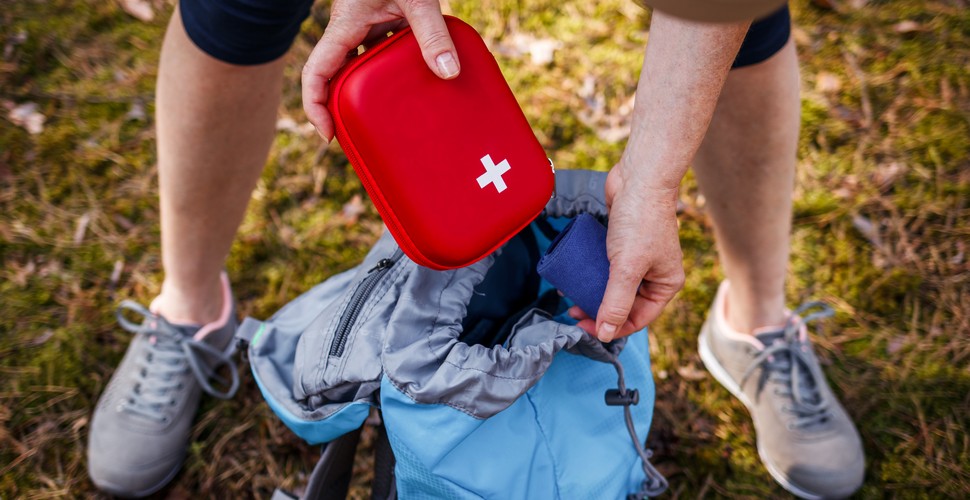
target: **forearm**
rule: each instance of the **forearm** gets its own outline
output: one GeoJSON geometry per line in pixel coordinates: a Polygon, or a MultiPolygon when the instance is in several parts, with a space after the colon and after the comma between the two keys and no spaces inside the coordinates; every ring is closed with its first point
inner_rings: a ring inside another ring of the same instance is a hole
{"type": "Polygon", "coordinates": [[[630,138],[624,156],[625,178],[635,177],[636,184],[657,189],[674,189],[679,185],[707,130],[722,87],[750,23],[710,24],[685,21],[654,10],[650,31],[650,35],[638,88],[630,138]]]}

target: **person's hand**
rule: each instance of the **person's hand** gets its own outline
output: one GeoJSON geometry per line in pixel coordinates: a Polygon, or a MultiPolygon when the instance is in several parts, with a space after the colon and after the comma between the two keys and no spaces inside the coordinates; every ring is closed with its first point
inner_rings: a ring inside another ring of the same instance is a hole
{"type": "Polygon", "coordinates": [[[607,251],[610,264],[610,274],[604,297],[594,322],[587,314],[576,307],[570,308],[569,315],[579,320],[578,325],[604,342],[628,335],[644,327],[658,317],[664,307],[682,287],[685,279],[676,216],[677,187],[654,187],[622,159],[609,174],[606,183],[606,199],[609,210],[609,224],[607,234],[607,251]]]}
{"type": "Polygon", "coordinates": [[[457,53],[448,31],[437,0],[335,0],[331,9],[331,17],[326,30],[309,57],[302,73],[302,91],[305,113],[321,137],[328,142],[333,139],[335,132],[331,116],[326,107],[329,81],[356,51],[357,46],[382,39],[389,31],[398,30],[410,23],[427,65],[438,76],[444,79],[451,79],[459,74],[460,68],[457,53]]]}

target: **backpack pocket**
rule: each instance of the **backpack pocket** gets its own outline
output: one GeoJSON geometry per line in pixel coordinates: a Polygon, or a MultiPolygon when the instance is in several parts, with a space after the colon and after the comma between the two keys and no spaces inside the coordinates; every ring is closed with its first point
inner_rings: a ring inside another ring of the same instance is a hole
{"type": "Polygon", "coordinates": [[[293,375],[293,397],[306,411],[327,413],[327,409],[353,402],[377,404],[375,393],[378,389],[382,369],[379,361],[384,333],[398,298],[400,286],[414,265],[397,246],[389,235],[385,234],[374,247],[345,288],[340,298],[332,303],[306,328],[297,345],[293,375]]]}

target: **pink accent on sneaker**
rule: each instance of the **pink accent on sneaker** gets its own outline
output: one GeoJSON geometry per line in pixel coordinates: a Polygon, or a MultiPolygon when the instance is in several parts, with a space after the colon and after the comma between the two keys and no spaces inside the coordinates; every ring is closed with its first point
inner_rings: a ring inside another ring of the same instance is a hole
{"type": "MultiPolygon", "coordinates": [[[[727,291],[730,285],[728,280],[724,280],[720,285],[712,307],[713,313],[713,317],[717,330],[721,332],[732,340],[746,342],[750,344],[760,351],[765,348],[764,344],[753,335],[740,332],[733,328],[727,321],[727,305],[726,301],[727,295],[727,291]]],[[[763,329],[757,329],[755,333],[761,330],[763,329]]]]}
{"type": "MultiPolygon", "coordinates": [[[[219,318],[212,322],[202,326],[200,328],[193,337],[196,340],[201,340],[210,333],[224,327],[227,323],[232,313],[232,296],[231,289],[227,274],[221,271],[220,278],[223,298],[222,307],[219,318]]],[[[156,302],[159,298],[157,297],[149,304],[149,309],[153,314],[158,315],[156,302]]],[[[177,323],[172,324],[183,326],[198,326],[193,324],[177,323]]],[[[152,328],[158,328],[156,323],[152,328]]]]}
{"type": "Polygon", "coordinates": [[[208,334],[224,327],[230,319],[232,312],[232,302],[233,300],[228,276],[225,272],[221,272],[220,277],[222,288],[223,301],[222,302],[222,310],[219,317],[216,321],[212,322],[201,327],[194,336],[195,340],[200,341],[204,339],[208,334]]]}

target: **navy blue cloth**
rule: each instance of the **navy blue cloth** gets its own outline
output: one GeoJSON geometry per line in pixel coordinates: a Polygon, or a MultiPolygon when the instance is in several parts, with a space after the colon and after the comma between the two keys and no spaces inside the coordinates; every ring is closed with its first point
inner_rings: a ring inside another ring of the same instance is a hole
{"type": "Polygon", "coordinates": [[[537,266],[538,273],[577,305],[589,316],[595,318],[604,295],[609,274],[609,262],[606,250],[606,228],[594,217],[588,214],[581,214],[566,226],[551,244],[537,266]]]}
{"type": "Polygon", "coordinates": [[[313,0],[180,0],[179,7],[183,24],[188,35],[195,45],[212,57],[231,64],[244,65],[254,65],[270,62],[285,54],[299,32],[301,24],[309,15],[313,0]]]}
{"type": "Polygon", "coordinates": [[[765,61],[784,47],[790,37],[791,29],[791,21],[789,8],[787,4],[776,12],[752,23],[731,68],[738,68],[753,65],[765,61]]]}
{"type": "MultiPolygon", "coordinates": [[[[266,63],[281,57],[288,50],[299,31],[302,23],[309,15],[313,0],[179,0],[183,24],[189,37],[201,50],[218,59],[232,64],[251,65],[266,63]]],[[[783,8],[751,25],[732,67],[736,68],[756,64],[767,59],[779,51],[789,39],[791,26],[789,9],[786,4],[783,8]]]]}

